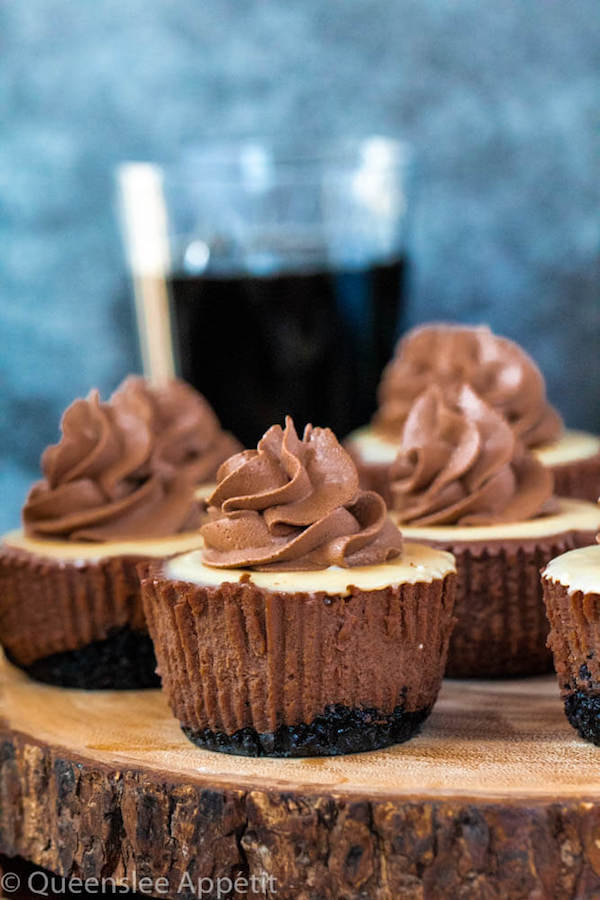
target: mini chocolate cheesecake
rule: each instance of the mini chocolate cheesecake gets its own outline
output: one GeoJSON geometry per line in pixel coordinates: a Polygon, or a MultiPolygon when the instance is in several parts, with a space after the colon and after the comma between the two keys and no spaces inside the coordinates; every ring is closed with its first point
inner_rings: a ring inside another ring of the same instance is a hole
{"type": "Polygon", "coordinates": [[[198,531],[152,540],[109,541],[102,543],[78,542],[28,538],[21,530],[4,535],[0,547],[0,639],[8,659],[39,681],[62,686],[89,689],[139,689],[159,686],[154,652],[144,617],[137,565],[154,559],[162,559],[202,545],[198,531]]]}
{"type": "Polygon", "coordinates": [[[479,396],[508,422],[518,440],[553,471],[556,495],[596,501],[600,493],[600,438],[584,432],[564,430],[558,413],[548,404],[543,376],[531,357],[514,342],[494,334],[486,327],[469,327],[436,323],[418,327],[410,332],[399,342],[394,359],[384,371],[378,391],[379,407],[371,424],[352,433],[346,440],[346,445],[357,466],[362,487],[379,491],[389,505],[391,501],[390,484],[390,468],[397,455],[408,413],[419,394],[432,385],[437,384],[449,398],[456,397],[463,384],[469,384],[479,396]]]}
{"type": "Polygon", "coordinates": [[[7,534],[0,544],[0,640],[9,659],[37,679],[59,685],[83,688],[136,688],[157,686],[156,662],[144,618],[137,564],[201,546],[199,509],[194,496],[196,485],[195,468],[174,462],[171,441],[157,433],[155,412],[136,381],[129,381],[105,404],[94,391],[86,400],[76,400],[63,415],[61,441],[44,452],[42,460],[43,479],[32,487],[23,510],[24,531],[7,534]]]}
{"type": "Polygon", "coordinates": [[[356,469],[330,430],[308,427],[300,441],[289,418],[284,431],[277,425],[268,431],[255,450],[237,454],[221,467],[210,504],[211,518],[202,528],[206,548],[150,565],[142,582],[145,613],[171,707],[189,740],[208,749],[254,756],[311,756],[361,752],[408,740],[430,713],[440,687],[453,620],[455,565],[451,554],[418,545],[403,548],[401,535],[387,517],[380,496],[359,490],[356,469]]]}
{"type": "Polygon", "coordinates": [[[596,544],[567,552],[550,561],[542,573],[544,597],[550,628],[549,645],[552,650],[562,698],[568,720],[584,739],[600,745],[600,546],[596,544]]]}
{"type": "Polygon", "coordinates": [[[552,471],[554,478],[554,489],[557,496],[577,498],[595,503],[600,496],[600,437],[586,432],[566,429],[557,441],[537,447],[533,451],[539,460],[552,471]]]}
{"type": "Polygon", "coordinates": [[[518,442],[507,421],[465,384],[456,398],[447,396],[438,386],[432,386],[415,401],[405,424],[402,444],[391,472],[392,516],[402,529],[405,538],[452,552],[456,556],[458,577],[456,606],[457,624],[451,640],[446,674],[452,677],[507,677],[540,674],[551,669],[552,659],[546,644],[548,630],[539,578],[539,569],[558,553],[589,543],[600,522],[596,504],[552,497],[552,473],[518,442]]]}
{"type": "Polygon", "coordinates": [[[539,572],[554,557],[569,550],[589,544],[600,524],[600,510],[592,503],[560,498],[554,513],[520,522],[473,526],[442,525],[438,526],[401,526],[406,543],[414,540],[451,552],[456,558],[458,577],[455,613],[457,621],[451,640],[446,673],[450,677],[521,677],[549,672],[552,667],[552,655],[547,646],[549,628],[543,601],[539,572]]]}
{"type": "Polygon", "coordinates": [[[163,679],[174,712],[187,736],[198,745],[215,750],[246,755],[295,756],[332,755],[370,750],[409,739],[430,713],[440,686],[452,621],[452,591],[455,567],[452,555],[419,545],[409,545],[400,560],[350,570],[335,566],[315,571],[258,572],[235,568],[226,572],[204,565],[200,550],[152,566],[144,585],[145,607],[163,679]]]}

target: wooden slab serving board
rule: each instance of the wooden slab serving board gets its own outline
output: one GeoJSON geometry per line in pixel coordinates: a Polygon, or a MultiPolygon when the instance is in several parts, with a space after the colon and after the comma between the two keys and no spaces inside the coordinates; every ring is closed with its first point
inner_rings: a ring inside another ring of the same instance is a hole
{"type": "Polygon", "coordinates": [[[522,898],[600,897],[600,749],[581,741],[565,720],[554,677],[502,682],[446,681],[436,707],[418,738],[388,750],[344,757],[303,760],[250,759],[203,751],[186,741],[160,692],[80,692],[37,685],[4,661],[0,697],[0,853],[19,855],[55,872],[88,877],[167,878],[170,889],[161,896],[193,896],[184,874],[194,879],[252,875],[260,896],[284,898],[522,898]]]}

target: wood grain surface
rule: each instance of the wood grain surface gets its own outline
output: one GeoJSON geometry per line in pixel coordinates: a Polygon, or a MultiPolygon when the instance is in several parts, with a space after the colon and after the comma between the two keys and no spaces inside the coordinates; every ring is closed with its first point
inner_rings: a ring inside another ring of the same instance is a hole
{"type": "Polygon", "coordinates": [[[38,685],[4,662],[0,699],[0,853],[21,856],[60,874],[166,877],[170,885],[168,896],[195,896],[189,885],[178,891],[183,874],[209,878],[238,875],[273,878],[256,896],[302,898],[600,897],[600,749],[581,741],[565,720],[554,677],[499,682],[445,681],[440,699],[421,734],[410,742],[383,751],[345,757],[304,760],[249,759],[203,751],[187,742],[160,692],[78,692],[38,685]]]}

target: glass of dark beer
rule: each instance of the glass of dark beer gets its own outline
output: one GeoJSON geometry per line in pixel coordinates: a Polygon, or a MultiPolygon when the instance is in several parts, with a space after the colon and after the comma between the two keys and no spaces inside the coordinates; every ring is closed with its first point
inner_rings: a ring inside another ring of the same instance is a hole
{"type": "Polygon", "coordinates": [[[119,179],[146,374],[157,378],[172,368],[207,397],[224,425],[251,447],[270,425],[292,413],[299,428],[307,422],[332,427],[340,437],[368,421],[375,407],[375,393],[380,372],[391,355],[401,320],[407,272],[408,196],[411,166],[410,153],[404,142],[376,136],[313,146],[308,154],[263,141],[203,147],[185,153],[175,166],[122,165],[119,179]]]}

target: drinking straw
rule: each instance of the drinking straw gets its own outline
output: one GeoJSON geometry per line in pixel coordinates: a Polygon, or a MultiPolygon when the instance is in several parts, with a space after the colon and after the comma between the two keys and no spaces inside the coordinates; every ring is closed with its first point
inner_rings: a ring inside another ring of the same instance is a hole
{"type": "Polygon", "coordinates": [[[117,180],[120,211],[126,252],[133,282],[137,323],[140,341],[144,374],[155,384],[163,384],[175,375],[167,279],[170,263],[167,215],[161,172],[157,166],[146,163],[124,163],[117,168],[117,180]]]}

